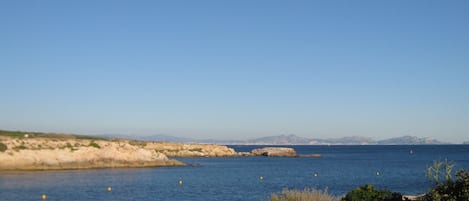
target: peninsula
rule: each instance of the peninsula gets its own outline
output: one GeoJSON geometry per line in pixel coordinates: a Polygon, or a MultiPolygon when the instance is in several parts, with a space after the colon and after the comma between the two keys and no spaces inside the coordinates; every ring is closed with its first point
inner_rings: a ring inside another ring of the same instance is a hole
{"type": "Polygon", "coordinates": [[[132,167],[184,166],[185,164],[181,162],[167,157],[207,157],[238,156],[238,154],[232,149],[222,145],[155,142],[140,141],[124,139],[108,139],[89,136],[65,134],[9,131],[4,131],[0,130],[0,170],[46,170],[69,169],[109,168],[132,167]]]}

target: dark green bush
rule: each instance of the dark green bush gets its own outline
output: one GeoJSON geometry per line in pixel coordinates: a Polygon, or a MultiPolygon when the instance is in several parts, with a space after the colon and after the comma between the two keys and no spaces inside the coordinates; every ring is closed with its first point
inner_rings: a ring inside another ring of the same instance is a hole
{"type": "Polygon", "coordinates": [[[189,151],[194,152],[202,152],[202,148],[191,148],[193,149],[189,149],[189,151]]]}
{"type": "Polygon", "coordinates": [[[2,143],[0,143],[0,152],[5,152],[8,148],[6,144],[2,143]]]}
{"type": "Polygon", "coordinates": [[[341,200],[344,201],[402,201],[402,194],[396,192],[392,192],[388,190],[385,189],[381,190],[376,189],[374,186],[368,184],[368,185],[361,186],[353,190],[346,194],[346,196],[341,200]]]}
{"type": "Polygon", "coordinates": [[[27,147],[23,145],[18,145],[20,146],[15,146],[13,149],[16,151],[28,149],[27,147]]]}
{"type": "Polygon", "coordinates": [[[447,180],[444,182],[437,183],[435,187],[429,191],[426,195],[423,196],[418,200],[423,201],[469,201],[469,173],[463,169],[456,173],[456,182],[451,179],[447,180]]]}
{"type": "Polygon", "coordinates": [[[94,147],[98,149],[102,148],[98,145],[98,144],[94,142],[90,142],[89,146],[94,147]]]}

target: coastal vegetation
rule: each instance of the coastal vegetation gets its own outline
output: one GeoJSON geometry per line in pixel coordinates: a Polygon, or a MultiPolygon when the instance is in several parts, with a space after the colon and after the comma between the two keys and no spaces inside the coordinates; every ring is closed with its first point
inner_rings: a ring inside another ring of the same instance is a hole
{"type": "Polygon", "coordinates": [[[24,145],[23,144],[18,146],[13,147],[13,150],[17,151],[22,150],[24,150],[29,149],[24,145]]]}
{"type": "Polygon", "coordinates": [[[337,201],[341,200],[339,198],[328,193],[327,190],[309,189],[307,188],[301,191],[285,189],[280,193],[271,195],[271,201],[337,201]]]}
{"type": "Polygon", "coordinates": [[[450,179],[439,183],[426,194],[419,199],[419,201],[465,201],[469,200],[469,173],[465,170],[460,170],[455,174],[457,179],[455,180],[450,179]]]}
{"type": "Polygon", "coordinates": [[[407,198],[403,197],[401,193],[396,192],[392,192],[386,189],[376,189],[373,185],[367,184],[368,185],[361,186],[349,192],[343,197],[339,197],[329,194],[327,190],[309,189],[307,188],[303,190],[293,190],[285,189],[280,194],[271,194],[271,201],[397,201],[410,200],[407,198]]]}
{"type": "Polygon", "coordinates": [[[401,193],[396,192],[392,192],[386,189],[377,189],[373,186],[369,184],[363,186],[361,186],[353,190],[346,194],[346,196],[341,200],[344,201],[402,201],[403,197],[401,193]]]}
{"type": "Polygon", "coordinates": [[[5,152],[8,148],[6,144],[0,142],[0,152],[5,152]]]}
{"type": "Polygon", "coordinates": [[[453,179],[453,173],[454,163],[446,161],[434,161],[432,166],[427,168],[427,176],[434,185],[434,187],[427,193],[423,196],[419,198],[419,201],[463,201],[469,200],[469,174],[466,170],[462,169],[455,173],[456,180],[453,179]]]}
{"type": "Polygon", "coordinates": [[[89,144],[90,147],[93,147],[99,149],[101,148],[99,144],[98,144],[93,141],[92,140],[89,144]]]}
{"type": "Polygon", "coordinates": [[[445,161],[433,161],[433,163],[431,166],[427,167],[426,175],[429,180],[436,185],[440,184],[443,181],[448,181],[452,180],[452,171],[454,167],[454,164],[446,159],[445,161]]]}

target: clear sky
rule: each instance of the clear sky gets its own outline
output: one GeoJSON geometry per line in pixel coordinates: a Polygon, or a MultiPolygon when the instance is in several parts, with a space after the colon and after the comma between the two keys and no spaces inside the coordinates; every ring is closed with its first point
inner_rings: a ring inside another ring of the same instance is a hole
{"type": "Polygon", "coordinates": [[[138,135],[163,134],[196,138],[243,139],[282,134],[294,134],[305,137],[329,138],[356,135],[373,137],[377,139],[407,135],[436,138],[445,141],[456,142],[469,141],[469,1],[424,0],[362,1],[309,1],[242,0],[230,1],[122,1],[108,0],[58,1],[39,0],[35,1],[0,1],[0,129],[95,134],[113,133],[138,135]]]}

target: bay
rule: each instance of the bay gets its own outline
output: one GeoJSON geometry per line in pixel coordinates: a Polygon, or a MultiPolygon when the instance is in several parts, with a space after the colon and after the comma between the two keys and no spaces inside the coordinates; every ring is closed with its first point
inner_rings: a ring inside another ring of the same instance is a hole
{"type": "MultiPolygon", "coordinates": [[[[320,158],[303,157],[293,158],[247,157],[221,158],[177,158],[191,165],[184,167],[76,170],[42,171],[0,172],[0,199],[4,201],[29,200],[40,200],[42,194],[47,194],[47,200],[80,201],[90,200],[97,201],[114,200],[118,201],[131,200],[148,201],[153,200],[224,201],[266,201],[272,193],[278,192],[285,188],[292,188],[299,189],[315,187],[321,189],[327,189],[331,194],[342,195],[360,185],[369,184],[410,195],[420,194],[425,192],[432,186],[425,176],[425,170],[435,160],[447,160],[452,162],[456,165],[454,169],[469,169],[469,145],[457,145],[381,146],[367,145],[365,146],[286,146],[295,148],[299,154],[321,154],[320,158]],[[112,191],[108,192],[106,187],[112,187],[112,191]],[[178,181],[183,181],[181,186],[178,181]]],[[[238,151],[248,151],[264,146],[230,146],[238,151]]]]}

